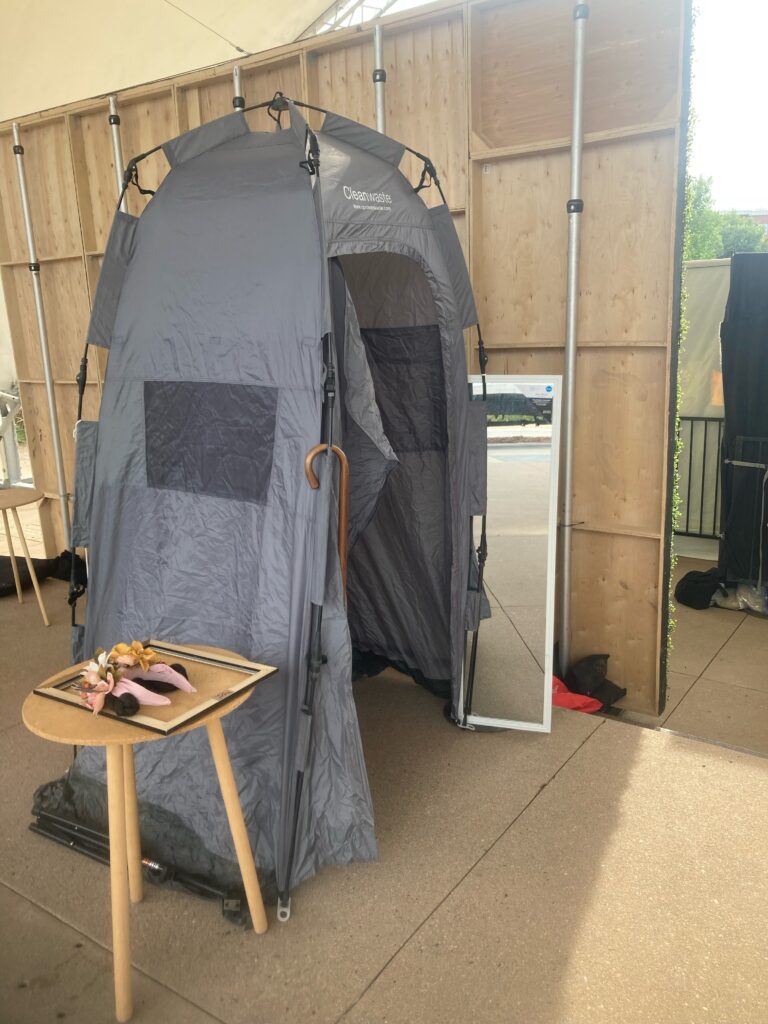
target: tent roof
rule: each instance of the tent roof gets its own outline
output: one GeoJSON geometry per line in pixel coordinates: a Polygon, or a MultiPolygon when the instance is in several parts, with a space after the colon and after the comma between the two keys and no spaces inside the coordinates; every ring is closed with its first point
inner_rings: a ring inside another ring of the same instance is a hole
{"type": "Polygon", "coordinates": [[[36,4],[0,3],[0,121],[207,66],[291,42],[300,36],[328,7],[328,0],[294,0],[276,13],[275,5],[259,0],[132,0],[130,5],[112,0],[79,0],[67,5],[57,0],[36,0],[36,4]]]}

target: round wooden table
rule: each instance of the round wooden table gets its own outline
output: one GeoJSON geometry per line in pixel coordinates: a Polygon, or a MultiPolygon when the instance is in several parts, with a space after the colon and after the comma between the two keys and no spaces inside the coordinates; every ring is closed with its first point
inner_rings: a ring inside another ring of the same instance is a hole
{"type": "Polygon", "coordinates": [[[23,603],[23,595],[8,519],[8,510],[12,514],[15,524],[44,624],[48,626],[49,622],[43,601],[38,580],[18,514],[17,509],[22,506],[40,501],[44,496],[42,492],[31,488],[23,487],[0,488],[0,510],[2,514],[6,539],[19,603],[23,603]]]}
{"type": "MultiPolygon", "coordinates": [[[[121,1023],[130,1020],[133,1010],[130,951],[129,901],[140,902],[143,897],[141,853],[133,751],[133,744],[159,741],[166,738],[163,734],[101,715],[97,716],[75,707],[32,693],[26,698],[22,710],[23,723],[33,733],[45,739],[73,746],[102,746],[106,748],[113,954],[116,1017],[121,1023]]],[[[202,715],[189,724],[176,729],[171,735],[176,736],[204,726],[207,731],[254,929],[259,935],[267,930],[267,920],[247,830],[220,720],[246,701],[252,692],[251,688],[202,715]]],[[[45,682],[52,684],[65,679],[87,663],[66,669],[45,682]]],[[[204,647],[202,651],[233,657],[230,652],[204,647]]]]}

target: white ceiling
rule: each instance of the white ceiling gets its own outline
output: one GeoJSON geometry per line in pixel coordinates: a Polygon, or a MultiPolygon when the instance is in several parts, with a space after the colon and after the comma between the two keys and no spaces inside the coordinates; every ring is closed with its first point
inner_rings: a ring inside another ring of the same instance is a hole
{"type": "Polygon", "coordinates": [[[0,0],[0,121],[233,59],[240,55],[258,52],[296,40],[329,6],[329,0],[296,0],[280,5],[259,0],[64,0],[0,0]]]}

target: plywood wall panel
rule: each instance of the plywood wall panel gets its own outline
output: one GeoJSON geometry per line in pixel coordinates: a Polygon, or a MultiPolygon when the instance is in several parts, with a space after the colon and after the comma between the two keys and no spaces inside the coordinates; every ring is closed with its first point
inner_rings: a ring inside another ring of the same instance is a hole
{"type": "MultiPolygon", "coordinates": [[[[383,56],[387,79],[385,90],[387,134],[429,157],[434,162],[450,207],[460,209],[466,207],[467,155],[466,82],[464,52],[463,17],[459,14],[404,31],[384,34],[383,56]]],[[[313,70],[311,77],[317,92],[313,102],[320,106],[375,127],[375,101],[372,80],[373,66],[373,42],[369,34],[359,43],[318,52],[312,56],[313,70]]],[[[406,153],[401,165],[402,172],[416,185],[421,174],[422,162],[406,153]]],[[[442,201],[435,187],[421,193],[427,205],[437,205],[442,201]]]]}
{"type": "MultiPolygon", "coordinates": [[[[180,130],[186,130],[219,118],[233,112],[234,87],[232,74],[228,73],[179,89],[180,130]]],[[[302,92],[300,60],[298,56],[289,60],[275,64],[241,67],[241,81],[246,107],[270,99],[278,90],[293,99],[304,99],[302,92]]],[[[265,131],[274,129],[274,122],[265,110],[248,111],[245,116],[252,131],[265,131]]]]}
{"type": "MultiPolygon", "coordinates": [[[[96,109],[72,116],[71,123],[72,144],[85,249],[89,252],[99,252],[104,250],[117,204],[118,193],[108,106],[106,101],[96,109]]],[[[130,159],[130,154],[124,152],[124,160],[130,159]]]]}
{"type": "Polygon", "coordinates": [[[660,436],[666,410],[666,354],[663,348],[611,348],[580,349],[577,361],[574,450],[574,520],[591,528],[646,533],[658,532],[663,479],[665,472],[665,454],[660,436]]]}
{"type": "MultiPolygon", "coordinates": [[[[675,214],[673,182],[676,174],[676,133],[666,133],[590,146],[584,151],[584,213],[582,217],[582,257],[580,271],[579,340],[584,343],[634,344],[649,341],[667,343],[669,338],[669,307],[672,282],[670,272],[670,244],[675,214]]],[[[566,221],[564,205],[567,192],[563,194],[562,222],[566,221]]]]}
{"type": "MultiPolygon", "coordinates": [[[[385,38],[384,57],[388,76],[386,85],[387,133],[405,144],[430,157],[436,168],[449,205],[453,208],[465,208],[467,200],[467,170],[466,147],[467,129],[463,18],[459,15],[385,38]]],[[[401,170],[414,183],[418,183],[423,163],[407,153],[401,164],[401,170]]],[[[437,205],[442,201],[435,187],[421,192],[427,205],[437,205]]]]}
{"type": "MultiPolygon", "coordinates": [[[[44,262],[40,273],[52,370],[55,380],[74,380],[76,375],[88,325],[89,313],[88,296],[82,259],[68,259],[44,262]]],[[[12,335],[17,374],[21,380],[43,380],[43,372],[31,274],[25,265],[2,268],[2,274],[12,335]]]]}
{"type": "MultiPolygon", "coordinates": [[[[674,218],[673,182],[676,154],[674,133],[663,134],[587,146],[583,158],[584,175],[578,336],[581,343],[629,344],[667,340],[670,292],[669,250],[674,218]]],[[[489,346],[550,346],[564,341],[567,256],[567,213],[570,159],[568,152],[550,152],[479,163],[474,183],[478,196],[475,215],[474,282],[479,312],[489,346]]]]}
{"type": "MultiPolygon", "coordinates": [[[[21,135],[30,206],[38,257],[42,259],[64,257],[79,254],[81,243],[74,175],[67,126],[63,115],[46,121],[22,126],[21,135]]],[[[28,261],[28,251],[20,200],[15,157],[12,150],[13,142],[10,131],[0,135],[0,202],[3,206],[6,236],[5,260],[28,261]]]]}
{"type": "Polygon", "coordinates": [[[0,261],[5,262],[14,260],[20,261],[28,259],[21,205],[18,186],[15,157],[12,150],[13,142],[11,131],[0,132],[0,206],[2,213],[0,220],[0,261]]]}
{"type": "MultiPolygon", "coordinates": [[[[563,348],[528,348],[495,348],[486,350],[489,358],[487,369],[488,374],[512,374],[521,375],[554,374],[562,375],[564,360],[563,348]]],[[[473,337],[471,368],[471,372],[479,373],[476,339],[473,337]]]]}
{"type": "MultiPolygon", "coordinates": [[[[573,3],[569,0],[519,0],[508,3],[471,7],[473,54],[473,130],[480,143],[490,148],[541,143],[570,136],[573,44],[573,3]]],[[[619,129],[629,126],[677,121],[680,39],[680,1],[672,0],[592,0],[586,36],[584,125],[587,133],[619,129]]]]}
{"type": "Polygon", "coordinates": [[[572,651],[574,660],[595,653],[610,653],[609,678],[628,689],[629,693],[622,706],[643,710],[655,707],[657,692],[659,637],[659,564],[661,545],[659,540],[575,530],[573,536],[572,651]]]}
{"type": "Polygon", "coordinates": [[[513,347],[550,346],[563,342],[565,329],[565,282],[567,235],[565,205],[568,189],[568,160],[564,154],[550,154],[476,164],[473,185],[473,281],[478,312],[488,346],[513,347]]]}
{"type": "Polygon", "coordinates": [[[312,79],[317,93],[312,102],[323,108],[375,128],[375,110],[372,74],[374,65],[372,43],[368,37],[364,42],[319,51],[309,56],[312,63],[312,79]]]}

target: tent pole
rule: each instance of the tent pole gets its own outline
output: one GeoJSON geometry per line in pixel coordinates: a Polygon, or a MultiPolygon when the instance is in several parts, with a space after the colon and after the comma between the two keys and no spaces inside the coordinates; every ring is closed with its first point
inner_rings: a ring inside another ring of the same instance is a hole
{"type": "Polygon", "coordinates": [[[570,197],[567,204],[568,234],[565,362],[563,394],[563,418],[562,453],[564,466],[562,512],[562,537],[559,661],[560,671],[564,677],[569,667],[571,638],[571,555],[573,518],[573,443],[577,342],[581,213],[584,206],[581,196],[583,131],[583,88],[585,37],[589,8],[587,4],[578,4],[574,9],[574,54],[570,197]]]}
{"type": "Polygon", "coordinates": [[[122,150],[120,128],[120,118],[117,107],[117,99],[116,95],[109,95],[109,114],[108,121],[111,129],[111,133],[117,189],[120,198],[119,209],[123,212],[127,212],[126,198],[123,188],[124,164],[122,150]]]}
{"type": "Polygon", "coordinates": [[[383,58],[383,34],[381,25],[377,23],[374,27],[373,39],[374,45],[374,68],[372,77],[374,85],[376,130],[384,135],[386,129],[385,93],[386,73],[383,58]]]}
{"type": "Polygon", "coordinates": [[[242,90],[242,82],[241,69],[238,65],[233,68],[233,85],[234,93],[232,101],[233,108],[237,111],[243,111],[245,107],[245,99],[242,90]]]}
{"type": "Polygon", "coordinates": [[[27,184],[24,163],[24,148],[21,143],[19,125],[15,121],[12,126],[13,138],[13,151],[15,155],[20,195],[24,219],[29,258],[28,268],[31,273],[33,286],[39,341],[42,359],[51,431],[51,439],[55,463],[65,549],[70,547],[70,518],[58,416],[52,373],[40,275],[40,265],[36,252],[27,184]]]}

